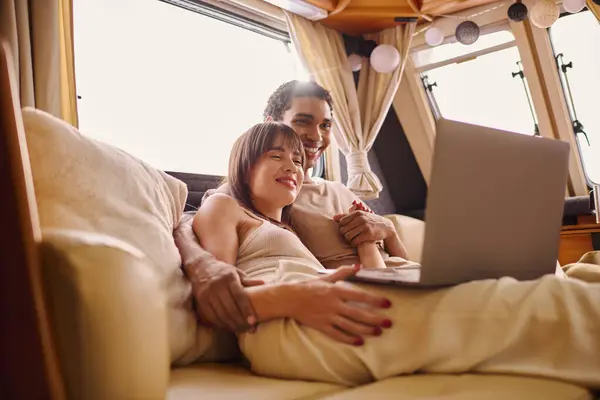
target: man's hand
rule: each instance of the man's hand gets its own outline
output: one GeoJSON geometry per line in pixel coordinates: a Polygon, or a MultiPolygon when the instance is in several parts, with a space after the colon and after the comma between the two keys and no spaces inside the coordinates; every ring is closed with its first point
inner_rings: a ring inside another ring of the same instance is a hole
{"type": "Polygon", "coordinates": [[[192,287],[195,303],[195,307],[200,323],[238,332],[253,329],[256,322],[256,316],[243,286],[254,286],[263,284],[263,281],[246,279],[235,267],[217,260],[213,259],[209,267],[195,268],[190,265],[186,266],[192,287]]]}
{"type": "Polygon", "coordinates": [[[182,258],[184,271],[191,283],[194,299],[194,305],[199,321],[205,324],[235,331],[243,331],[252,329],[256,321],[256,316],[243,286],[250,286],[262,284],[262,281],[248,280],[232,265],[219,261],[201,247],[192,227],[192,216],[184,215],[174,233],[174,239],[182,258]]]}
{"type": "Polygon", "coordinates": [[[369,212],[358,210],[345,214],[338,214],[332,218],[339,223],[340,232],[353,247],[357,247],[360,244],[366,242],[372,242],[381,240],[385,240],[396,235],[396,232],[393,223],[386,218],[369,212]]]}

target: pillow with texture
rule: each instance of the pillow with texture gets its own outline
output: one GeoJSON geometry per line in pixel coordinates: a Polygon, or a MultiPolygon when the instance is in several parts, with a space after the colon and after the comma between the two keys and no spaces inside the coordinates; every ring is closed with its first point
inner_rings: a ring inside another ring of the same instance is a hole
{"type": "MultiPolygon", "coordinates": [[[[184,208],[187,192],[186,184],[151,166],[121,150],[83,135],[73,126],[42,111],[26,107],[23,111],[23,117],[42,234],[46,228],[72,229],[104,234],[117,238],[138,248],[149,259],[167,301],[171,362],[190,357],[188,353],[196,346],[197,324],[191,305],[191,286],[180,269],[181,259],[173,238],[173,230],[177,225],[184,208]]],[[[98,259],[94,268],[102,268],[104,260],[98,259]]]]}

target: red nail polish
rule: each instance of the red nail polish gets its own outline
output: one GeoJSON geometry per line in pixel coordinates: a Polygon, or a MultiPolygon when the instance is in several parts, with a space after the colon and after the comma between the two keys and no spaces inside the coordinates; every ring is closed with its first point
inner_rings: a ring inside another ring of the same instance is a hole
{"type": "Polygon", "coordinates": [[[391,301],[387,299],[385,299],[382,303],[382,307],[385,308],[390,308],[392,305],[391,301]]]}
{"type": "Polygon", "coordinates": [[[390,328],[392,325],[392,321],[390,320],[384,320],[381,325],[384,328],[390,328]]]}
{"type": "Polygon", "coordinates": [[[354,341],[353,345],[358,346],[362,346],[364,344],[364,340],[362,338],[358,338],[354,341]]]}
{"type": "Polygon", "coordinates": [[[374,336],[380,336],[382,333],[382,329],[379,327],[375,327],[373,333],[374,336]]]}

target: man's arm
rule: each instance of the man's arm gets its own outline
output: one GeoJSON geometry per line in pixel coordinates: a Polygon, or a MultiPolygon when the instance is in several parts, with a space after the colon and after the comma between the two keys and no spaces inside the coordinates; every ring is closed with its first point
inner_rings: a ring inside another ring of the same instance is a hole
{"type": "Polygon", "coordinates": [[[246,280],[242,277],[234,266],[218,260],[212,255],[201,247],[192,227],[193,217],[185,214],[174,232],[174,238],[182,259],[183,269],[192,285],[196,311],[201,321],[226,329],[240,331],[250,329],[252,325],[247,321],[255,321],[256,317],[242,285],[252,286],[263,282],[246,280]],[[213,300],[223,298],[225,306],[214,312],[211,304],[213,300]]]}

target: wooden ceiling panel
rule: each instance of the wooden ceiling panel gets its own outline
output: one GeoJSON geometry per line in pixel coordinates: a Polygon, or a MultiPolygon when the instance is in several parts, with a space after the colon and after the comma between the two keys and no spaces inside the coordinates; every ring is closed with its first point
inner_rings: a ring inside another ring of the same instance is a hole
{"type": "Polygon", "coordinates": [[[377,32],[397,25],[398,23],[394,21],[394,17],[415,17],[415,12],[404,0],[389,1],[391,0],[352,0],[342,11],[329,17],[321,22],[325,25],[344,33],[352,35],[359,35],[364,33],[377,32]]]}
{"type": "Polygon", "coordinates": [[[490,3],[493,1],[487,0],[423,0],[423,2],[420,10],[423,14],[432,15],[449,14],[490,3]]]}
{"type": "Polygon", "coordinates": [[[338,0],[304,0],[305,2],[313,5],[328,11],[330,12],[334,10],[337,6],[338,2],[338,0]]]}
{"type": "Polygon", "coordinates": [[[398,25],[394,20],[395,17],[418,17],[422,14],[434,16],[451,14],[468,9],[495,2],[496,0],[302,0],[306,2],[331,12],[340,4],[344,5],[343,9],[320,21],[324,25],[341,32],[352,35],[375,32],[398,25]],[[411,8],[411,3],[418,9],[411,8]]]}

